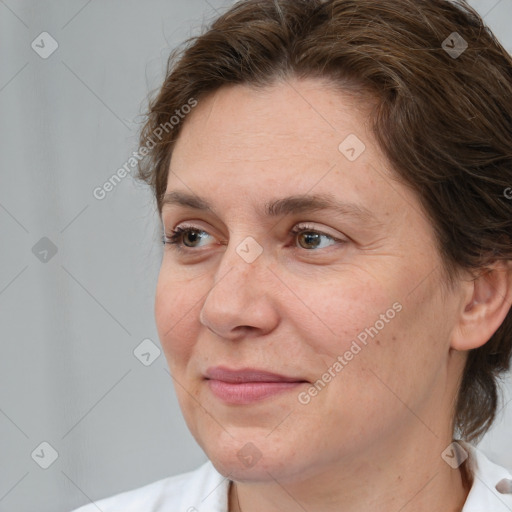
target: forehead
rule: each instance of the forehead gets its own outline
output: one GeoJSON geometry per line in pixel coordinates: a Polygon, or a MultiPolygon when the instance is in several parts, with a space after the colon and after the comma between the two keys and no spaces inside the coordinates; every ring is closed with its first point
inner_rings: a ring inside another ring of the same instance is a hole
{"type": "Polygon", "coordinates": [[[369,112],[354,97],[335,91],[323,81],[309,79],[279,82],[271,86],[260,88],[243,85],[231,85],[220,89],[201,100],[185,123],[174,151],[175,161],[184,155],[197,159],[206,158],[210,161],[217,159],[236,161],[249,160],[253,162],[306,157],[310,160],[334,161],[340,156],[338,145],[349,135],[355,132],[368,148],[370,135],[365,126],[369,112]]]}
{"type": "Polygon", "coordinates": [[[352,96],[336,91],[321,81],[309,79],[284,83],[258,89],[244,85],[224,87],[203,99],[187,118],[173,152],[166,191],[181,190],[207,198],[212,198],[217,210],[219,201],[228,205],[236,203],[239,212],[250,196],[252,202],[265,202],[278,197],[317,194],[329,194],[346,203],[358,204],[382,218],[398,212],[404,217],[411,207],[420,213],[419,203],[409,190],[394,181],[394,174],[376,143],[369,129],[369,115],[372,104],[363,105],[352,96]]]}

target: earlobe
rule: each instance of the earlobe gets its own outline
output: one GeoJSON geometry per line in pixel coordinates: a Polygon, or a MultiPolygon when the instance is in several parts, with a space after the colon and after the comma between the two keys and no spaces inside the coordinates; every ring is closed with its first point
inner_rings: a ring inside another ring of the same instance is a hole
{"type": "Polygon", "coordinates": [[[452,334],[451,348],[462,351],[478,348],[486,343],[492,336],[503,322],[510,310],[512,302],[512,266],[510,261],[499,261],[491,266],[481,270],[476,277],[465,283],[466,293],[462,303],[458,321],[452,334]]]}

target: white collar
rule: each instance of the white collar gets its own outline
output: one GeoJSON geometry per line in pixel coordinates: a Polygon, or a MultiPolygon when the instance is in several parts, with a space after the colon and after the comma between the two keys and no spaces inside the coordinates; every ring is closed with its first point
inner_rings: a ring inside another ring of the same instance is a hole
{"type": "Polygon", "coordinates": [[[462,441],[457,442],[468,452],[468,467],[473,479],[473,483],[464,506],[462,512],[512,512],[512,475],[507,469],[492,462],[479,450],[470,444],[462,441]],[[498,492],[497,487],[502,491],[498,492]]]}

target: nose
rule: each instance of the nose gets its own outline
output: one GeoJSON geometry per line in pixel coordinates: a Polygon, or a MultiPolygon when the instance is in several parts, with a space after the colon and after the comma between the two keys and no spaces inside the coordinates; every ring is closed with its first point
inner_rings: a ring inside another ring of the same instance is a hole
{"type": "Polygon", "coordinates": [[[260,255],[255,261],[247,262],[236,251],[234,247],[228,246],[217,269],[215,282],[211,287],[203,303],[200,313],[200,322],[218,336],[226,339],[235,340],[247,337],[255,337],[267,334],[277,327],[279,321],[279,314],[276,306],[275,283],[272,287],[272,282],[275,278],[268,268],[264,254],[260,255]]]}

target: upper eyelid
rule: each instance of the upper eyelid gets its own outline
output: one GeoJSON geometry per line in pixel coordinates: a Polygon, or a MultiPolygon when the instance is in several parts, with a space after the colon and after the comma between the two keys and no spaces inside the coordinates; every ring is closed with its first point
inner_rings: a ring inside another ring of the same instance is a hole
{"type": "Polygon", "coordinates": [[[313,231],[336,239],[336,235],[333,234],[328,232],[329,231],[322,229],[324,228],[317,227],[307,222],[297,222],[289,231],[296,231],[294,230],[301,231],[299,230],[306,231],[313,231]]]}
{"type": "Polygon", "coordinates": [[[169,234],[169,235],[173,234],[178,231],[191,230],[199,231],[200,232],[204,232],[210,235],[212,235],[208,230],[203,227],[198,226],[200,225],[195,225],[191,223],[183,222],[178,224],[174,227],[168,228],[166,228],[164,224],[163,229],[164,234],[169,234]]]}
{"type": "MultiPolygon", "coordinates": [[[[296,230],[302,230],[306,231],[308,230],[317,232],[324,235],[329,236],[336,238],[336,235],[328,232],[324,229],[314,225],[309,221],[300,221],[302,222],[297,222],[287,231],[290,232],[296,230]]],[[[173,229],[172,227],[170,231],[185,230],[194,230],[204,232],[212,235],[208,230],[200,226],[190,223],[185,222],[177,224],[173,229]]]]}

